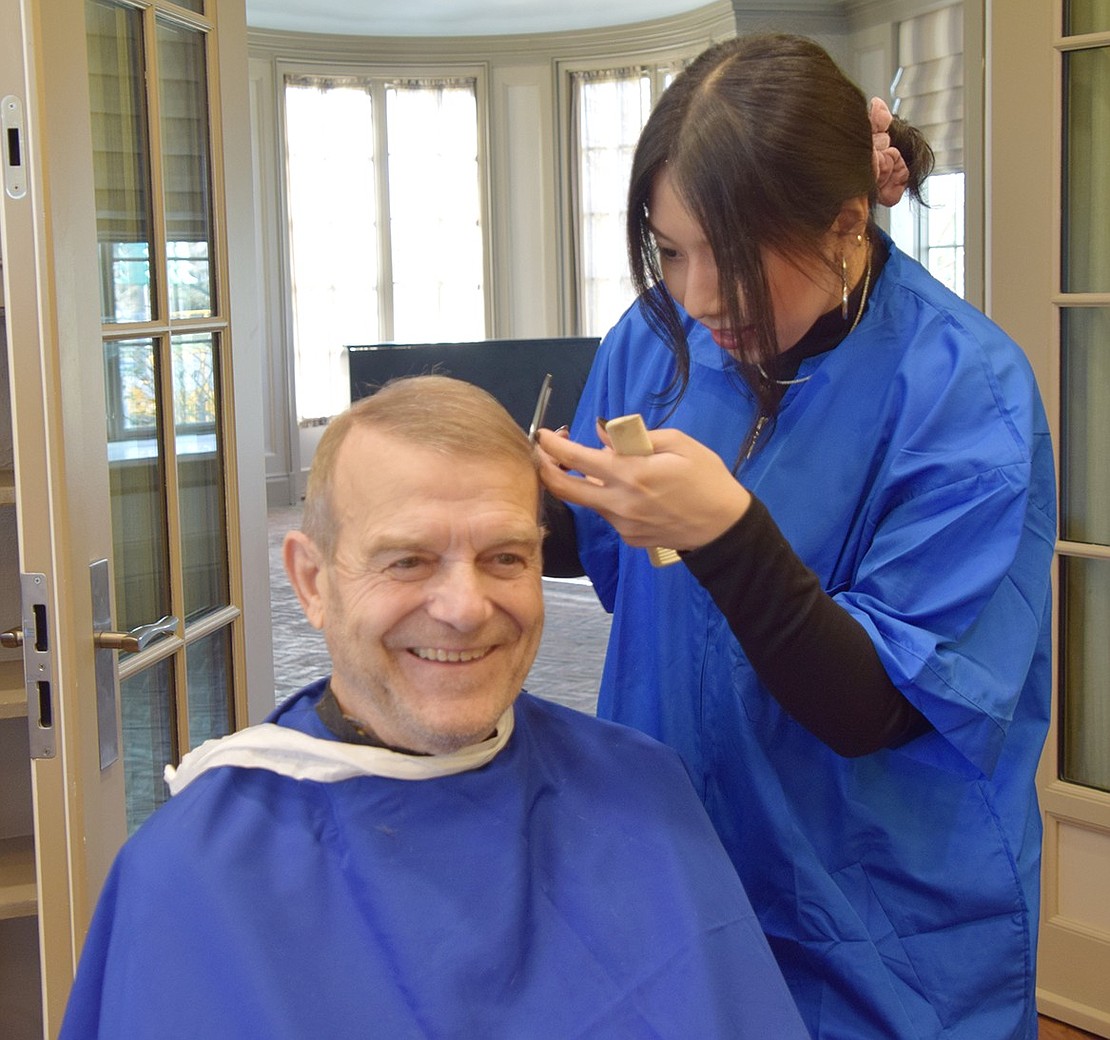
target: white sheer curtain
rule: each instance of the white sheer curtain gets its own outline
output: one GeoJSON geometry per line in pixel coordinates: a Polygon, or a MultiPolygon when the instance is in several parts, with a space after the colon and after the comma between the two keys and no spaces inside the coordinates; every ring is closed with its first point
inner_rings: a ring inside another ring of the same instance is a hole
{"type": "Polygon", "coordinates": [[[628,182],[635,145],[652,106],[650,70],[638,67],[573,73],[571,77],[574,127],[572,137],[577,149],[572,192],[577,218],[575,252],[579,334],[603,335],[633,300],[633,291],[628,271],[625,229],[628,182]]]}
{"type": "Polygon", "coordinates": [[[288,75],[285,82],[287,192],[297,415],[301,422],[335,415],[350,403],[345,346],[390,341],[451,341],[485,337],[484,250],[479,169],[476,82],[472,79],[399,80],[395,77],[288,75]]]}
{"type": "Polygon", "coordinates": [[[394,327],[392,338],[402,341],[461,341],[485,337],[484,266],[479,184],[477,117],[474,81],[470,80],[419,80],[390,84],[386,90],[389,150],[389,185],[394,327]]]}
{"type": "Polygon", "coordinates": [[[355,78],[287,77],[285,93],[289,241],[297,418],[301,420],[332,416],[350,404],[344,345],[376,342],[380,340],[379,312],[378,218],[375,187],[374,113],[368,85],[355,78]]]}

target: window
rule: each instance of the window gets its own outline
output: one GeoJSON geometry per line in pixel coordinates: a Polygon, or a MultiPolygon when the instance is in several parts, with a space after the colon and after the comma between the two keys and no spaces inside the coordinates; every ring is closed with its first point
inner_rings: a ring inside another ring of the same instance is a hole
{"type": "Polygon", "coordinates": [[[965,283],[964,258],[965,197],[963,171],[934,174],[927,179],[924,188],[924,205],[907,199],[891,210],[891,235],[901,248],[915,257],[940,281],[959,295],[963,295],[965,283]]]}
{"type": "Polygon", "coordinates": [[[482,339],[486,335],[485,260],[478,150],[477,82],[475,78],[406,79],[360,76],[285,75],[286,164],[289,241],[297,415],[300,421],[337,414],[349,403],[344,346],[393,340],[422,341],[482,339]]]}
{"type": "Polygon", "coordinates": [[[654,101],[678,71],[676,65],[571,72],[571,86],[573,167],[571,171],[577,325],[580,335],[603,335],[632,301],[633,290],[627,264],[626,223],[627,193],[635,145],[654,101]]]}
{"type": "Polygon", "coordinates": [[[907,198],[891,211],[891,234],[897,244],[920,261],[939,280],[962,297],[964,293],[964,199],[963,4],[953,4],[898,24],[898,69],[891,87],[892,111],[922,130],[937,156],[934,174],[927,180],[924,191],[925,206],[907,198]]]}

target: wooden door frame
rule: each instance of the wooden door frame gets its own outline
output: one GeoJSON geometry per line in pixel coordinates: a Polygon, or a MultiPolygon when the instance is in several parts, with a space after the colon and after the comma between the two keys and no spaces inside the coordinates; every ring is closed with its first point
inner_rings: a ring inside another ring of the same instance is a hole
{"type": "MultiPolygon", "coordinates": [[[[1023,345],[1035,369],[1057,446],[1061,427],[1060,324],[1062,109],[1061,58],[1056,45],[1061,37],[1062,15],[1059,0],[994,0],[988,4],[987,177],[987,311],[1023,345]]],[[[1037,778],[1044,824],[1041,925],[1038,965],[1038,1004],[1042,1013],[1110,1037],[1110,992],[1106,987],[1110,946],[1105,935],[1059,913],[1058,882],[1068,829],[1078,827],[1110,836],[1110,796],[1059,780],[1059,672],[1054,676],[1052,720],[1037,778]]],[[[1057,599],[1054,621],[1054,658],[1059,660],[1059,603],[1057,599]]],[[[1110,863],[1104,863],[1100,878],[1110,878],[1110,863]]]]}

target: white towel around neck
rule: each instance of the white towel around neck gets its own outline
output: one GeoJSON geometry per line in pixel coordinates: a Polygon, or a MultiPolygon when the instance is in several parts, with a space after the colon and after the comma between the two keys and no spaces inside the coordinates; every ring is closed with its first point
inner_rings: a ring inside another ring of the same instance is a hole
{"type": "Polygon", "coordinates": [[[444,755],[411,755],[383,748],[315,737],[297,730],[272,723],[263,723],[205,742],[185,755],[178,767],[166,765],[163,778],[174,796],[205,771],[224,766],[264,769],[299,780],[334,782],[366,775],[406,780],[420,780],[451,775],[479,768],[487,763],[505,747],[514,727],[514,713],[511,704],[500,717],[493,735],[484,741],[444,755]]]}

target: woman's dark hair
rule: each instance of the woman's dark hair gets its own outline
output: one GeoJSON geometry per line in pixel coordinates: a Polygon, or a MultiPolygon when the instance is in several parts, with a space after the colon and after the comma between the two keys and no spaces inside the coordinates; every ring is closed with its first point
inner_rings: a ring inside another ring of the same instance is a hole
{"type": "MultiPolygon", "coordinates": [[[[664,395],[679,399],[690,377],[688,348],[677,309],[665,290],[649,218],[649,204],[654,184],[664,165],[684,206],[704,231],[717,265],[720,295],[731,327],[755,326],[758,356],[740,366],[766,414],[775,414],[779,389],[755,377],[759,364],[766,366],[778,352],[769,287],[761,259],[764,247],[794,258],[820,256],[819,246],[847,200],[867,195],[873,206],[878,195],[872,165],[872,136],[867,99],[816,42],[795,35],[771,34],[739,37],[712,46],[691,63],[663,94],[639,138],[630,179],[627,231],[631,274],[649,323],[671,347],[676,359],[676,372],[664,395]],[[739,287],[743,286],[744,308],[741,314],[739,287]]],[[[896,118],[887,132],[910,168],[909,191],[916,197],[934,162],[930,147],[917,130],[896,118]]]]}

